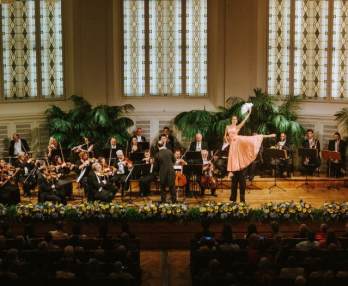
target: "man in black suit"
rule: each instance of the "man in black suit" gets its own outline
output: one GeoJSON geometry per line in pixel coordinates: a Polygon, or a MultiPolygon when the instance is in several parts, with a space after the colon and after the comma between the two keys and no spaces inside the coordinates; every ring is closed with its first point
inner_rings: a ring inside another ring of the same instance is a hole
{"type": "Polygon", "coordinates": [[[104,156],[109,164],[109,159],[111,165],[114,166],[116,165],[117,157],[116,152],[119,150],[123,150],[122,146],[118,143],[116,138],[115,137],[111,137],[110,140],[109,145],[107,149],[104,149],[104,156]]]}
{"type": "Polygon", "coordinates": [[[318,139],[314,138],[314,132],[311,128],[306,131],[306,138],[303,143],[301,147],[308,149],[316,149],[317,151],[317,156],[313,158],[306,157],[302,158],[302,171],[311,175],[319,168],[321,163],[320,156],[320,143],[318,139]]]}
{"type": "Polygon", "coordinates": [[[280,140],[277,142],[276,147],[277,149],[281,150],[285,150],[287,154],[287,158],[280,158],[277,172],[278,170],[278,174],[281,178],[282,177],[284,176],[284,172],[286,172],[288,177],[290,177],[291,169],[290,170],[291,166],[292,154],[291,146],[288,140],[287,141],[287,136],[283,131],[280,135],[280,140]]]}
{"type": "Polygon", "coordinates": [[[30,150],[29,146],[26,140],[21,138],[19,134],[15,133],[13,136],[13,138],[10,143],[9,152],[9,156],[11,157],[15,157],[19,155],[21,153],[28,153],[30,150]]]}
{"type": "MultiPolygon", "coordinates": [[[[334,177],[339,177],[343,176],[343,174],[342,170],[345,170],[346,158],[346,142],[341,139],[341,136],[339,132],[335,132],[334,135],[334,140],[330,140],[328,145],[328,149],[331,151],[339,152],[341,157],[340,161],[335,161],[331,162],[331,170],[329,174],[327,175],[330,175],[334,177]]],[[[329,168],[328,171],[329,173],[329,168]]]]}
{"type": "Polygon", "coordinates": [[[142,142],[146,142],[146,138],[142,135],[143,133],[143,132],[142,128],[139,127],[135,130],[134,135],[135,136],[132,136],[137,138],[137,142],[139,143],[142,142]]]}
{"type": "Polygon", "coordinates": [[[163,204],[166,200],[166,189],[168,187],[171,197],[172,204],[176,202],[175,182],[175,177],[174,164],[176,160],[172,151],[168,149],[164,146],[162,141],[158,141],[158,147],[159,151],[155,156],[155,170],[158,170],[159,174],[160,185],[161,201],[163,204]]]}
{"type": "Polygon", "coordinates": [[[245,176],[246,170],[247,169],[243,169],[238,171],[233,172],[233,175],[231,183],[231,192],[230,201],[236,202],[237,198],[237,194],[238,186],[239,184],[240,196],[240,202],[245,202],[245,198],[246,180],[245,176]]]}
{"type": "Polygon", "coordinates": [[[103,202],[111,202],[115,194],[115,190],[111,183],[107,181],[105,176],[103,176],[102,171],[102,166],[98,163],[94,163],[92,166],[92,171],[88,176],[87,184],[89,201],[90,200],[97,200],[103,202]]]}
{"type": "Polygon", "coordinates": [[[167,126],[163,128],[162,134],[163,134],[167,137],[166,146],[168,148],[173,151],[176,146],[176,144],[174,136],[172,135],[170,130],[167,126]]]}
{"type": "Polygon", "coordinates": [[[206,142],[204,140],[203,142],[203,137],[201,133],[197,133],[195,136],[195,141],[191,142],[189,149],[189,151],[194,152],[201,152],[203,150],[208,150],[208,146],[206,142]]]}

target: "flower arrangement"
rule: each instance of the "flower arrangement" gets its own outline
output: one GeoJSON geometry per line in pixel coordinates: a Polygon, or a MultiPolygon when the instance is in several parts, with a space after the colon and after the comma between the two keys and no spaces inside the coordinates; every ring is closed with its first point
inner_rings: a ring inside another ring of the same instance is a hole
{"type": "Polygon", "coordinates": [[[326,221],[333,220],[343,220],[348,219],[348,202],[339,203],[335,202],[330,202],[332,203],[325,203],[320,210],[321,211],[321,215],[326,221]]]}
{"type": "Polygon", "coordinates": [[[102,203],[98,202],[75,204],[77,205],[65,205],[48,202],[37,204],[19,204],[16,206],[5,206],[0,203],[0,218],[9,220],[13,219],[18,220],[38,220],[43,221],[61,219],[86,221],[93,220],[111,220],[115,221],[126,220],[132,221],[155,220],[186,221],[196,221],[208,219],[221,221],[228,220],[242,220],[257,221],[278,220],[295,221],[310,220],[315,221],[348,220],[348,202],[339,202],[326,203],[320,208],[313,208],[310,204],[303,201],[295,202],[294,201],[277,203],[273,202],[266,203],[259,209],[252,209],[246,203],[225,202],[205,202],[199,205],[190,207],[186,204],[181,203],[171,204],[167,203],[161,204],[151,202],[140,205],[134,204],[102,203]]]}
{"type": "Polygon", "coordinates": [[[292,202],[294,201],[287,202],[275,203],[271,202],[264,204],[261,208],[261,218],[267,220],[294,220],[296,221],[301,220],[308,219],[312,218],[313,209],[311,205],[301,200],[302,201],[296,202],[292,202]]]}
{"type": "Polygon", "coordinates": [[[247,218],[250,212],[250,209],[247,204],[243,203],[239,203],[233,202],[223,203],[210,202],[202,204],[199,208],[199,212],[201,216],[206,218],[213,219],[226,219],[230,218],[239,219],[243,219],[247,218]]]}

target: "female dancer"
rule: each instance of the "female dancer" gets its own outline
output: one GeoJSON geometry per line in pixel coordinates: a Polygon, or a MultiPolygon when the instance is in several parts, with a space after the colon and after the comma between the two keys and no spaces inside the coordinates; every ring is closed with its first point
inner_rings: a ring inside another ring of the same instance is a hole
{"type": "Polygon", "coordinates": [[[231,125],[227,125],[225,131],[224,140],[229,143],[230,147],[229,148],[228,161],[227,168],[228,172],[232,172],[239,171],[245,168],[253,162],[256,158],[258,154],[263,138],[273,138],[277,136],[275,134],[265,135],[242,136],[238,134],[241,129],[244,125],[248,119],[251,113],[251,107],[246,116],[242,122],[239,125],[237,116],[232,116],[231,125]]]}

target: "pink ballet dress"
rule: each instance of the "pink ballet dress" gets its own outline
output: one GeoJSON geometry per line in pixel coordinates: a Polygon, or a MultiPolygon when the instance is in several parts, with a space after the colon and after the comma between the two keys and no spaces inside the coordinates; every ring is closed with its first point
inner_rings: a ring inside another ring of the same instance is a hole
{"type": "Polygon", "coordinates": [[[227,169],[230,172],[238,171],[244,169],[253,162],[256,158],[259,152],[261,144],[263,140],[263,135],[244,136],[238,135],[239,129],[235,126],[229,126],[227,129],[228,138],[230,146],[229,149],[227,169]]]}

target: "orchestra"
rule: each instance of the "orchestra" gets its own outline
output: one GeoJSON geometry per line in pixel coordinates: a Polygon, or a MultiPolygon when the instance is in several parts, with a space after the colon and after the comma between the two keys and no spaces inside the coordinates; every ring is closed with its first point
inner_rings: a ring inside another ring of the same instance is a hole
{"type": "MultiPolygon", "coordinates": [[[[164,127],[160,134],[159,140],[151,146],[144,136],[142,128],[137,128],[125,145],[119,144],[116,136],[109,139],[100,153],[95,149],[91,138],[83,137],[80,144],[70,149],[72,155],[65,158],[61,145],[57,139],[52,136],[49,140],[46,153],[43,158],[37,158],[31,157],[29,144],[19,135],[15,133],[9,147],[10,161],[0,160],[0,203],[7,204],[17,204],[21,201],[20,190],[24,197],[30,197],[38,190],[37,197],[39,202],[50,201],[66,204],[73,196],[73,190],[75,185],[83,190],[88,201],[96,200],[110,203],[118,192],[122,198],[129,189],[130,180],[137,180],[139,184],[139,197],[146,197],[150,195],[151,191],[158,181],[161,193],[161,201],[166,201],[165,193],[168,188],[173,202],[177,201],[176,192],[181,189],[187,194],[205,196],[208,189],[211,196],[216,196],[217,180],[228,176],[227,165],[230,148],[228,138],[216,148],[210,149],[202,134],[198,131],[186,150],[178,147],[178,142],[171,133],[169,127],[164,127]],[[75,155],[76,161],[72,161],[75,155]]],[[[314,134],[314,130],[308,128],[302,147],[298,149],[300,158],[300,171],[312,175],[321,166],[320,143],[314,134]]],[[[285,158],[279,158],[276,172],[278,177],[290,177],[293,169],[294,147],[283,131],[279,136],[279,141],[269,147],[285,151],[285,158]]],[[[340,160],[330,161],[331,175],[337,177],[345,175],[346,143],[336,131],[333,140],[330,140],[326,149],[340,154],[340,160]]],[[[247,176],[252,177],[266,165],[262,151],[266,148],[261,146],[258,156],[246,170],[247,176]]],[[[237,181],[240,175],[236,170],[233,175],[237,181]]],[[[243,190],[241,200],[245,200],[243,190]]],[[[235,200],[235,196],[230,199],[235,200]]]]}

